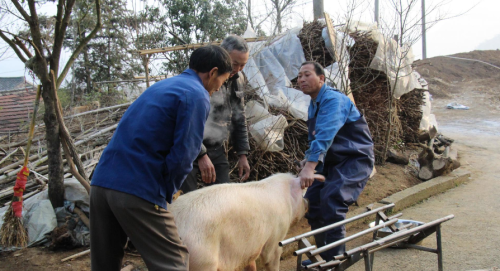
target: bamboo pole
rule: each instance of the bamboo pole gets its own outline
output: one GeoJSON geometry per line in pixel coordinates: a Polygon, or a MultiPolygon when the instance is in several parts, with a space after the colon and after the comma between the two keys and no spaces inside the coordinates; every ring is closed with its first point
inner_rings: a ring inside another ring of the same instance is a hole
{"type": "MultiPolygon", "coordinates": [[[[223,42],[221,41],[215,41],[211,42],[206,42],[202,43],[190,44],[181,45],[170,47],[166,47],[154,49],[142,50],[138,50],[139,54],[142,55],[148,55],[167,52],[180,50],[189,49],[195,49],[208,45],[219,45],[223,42]]],[[[246,38],[244,39],[248,42],[252,42],[261,41],[269,39],[269,37],[258,37],[256,38],[246,38]]]]}
{"type": "Polygon", "coordinates": [[[75,207],[73,211],[75,213],[79,216],[82,221],[87,227],[88,228],[90,229],[90,225],[89,218],[84,214],[82,210],[81,210],[77,207],[75,207]]]}
{"type": "Polygon", "coordinates": [[[5,161],[11,156],[18,151],[19,148],[16,148],[15,150],[10,153],[0,161],[0,165],[1,164],[5,161]]]}
{"type": "Polygon", "coordinates": [[[61,260],[61,262],[64,262],[69,260],[76,259],[76,258],[90,254],[90,249],[86,250],[81,252],[68,257],[61,260]]]}
{"type": "Polygon", "coordinates": [[[64,119],[66,119],[78,117],[90,114],[97,113],[104,111],[108,111],[117,108],[121,108],[130,106],[133,103],[131,102],[123,104],[107,107],[98,109],[77,114],[64,117],[64,119]]]}

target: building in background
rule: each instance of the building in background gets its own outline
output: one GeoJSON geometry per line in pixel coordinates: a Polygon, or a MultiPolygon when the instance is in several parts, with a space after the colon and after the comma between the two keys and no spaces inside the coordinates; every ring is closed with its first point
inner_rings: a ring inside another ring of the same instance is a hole
{"type": "Polygon", "coordinates": [[[13,134],[23,132],[27,132],[30,115],[33,111],[34,100],[36,96],[36,90],[32,83],[28,82],[25,77],[0,77],[0,136],[3,135],[13,134]]]}

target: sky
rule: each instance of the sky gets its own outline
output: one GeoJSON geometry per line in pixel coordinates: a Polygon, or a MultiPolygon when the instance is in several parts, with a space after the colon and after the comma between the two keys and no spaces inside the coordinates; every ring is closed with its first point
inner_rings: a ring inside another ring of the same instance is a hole
{"type": "MultiPolygon", "coordinates": [[[[497,36],[500,35],[500,0],[426,0],[426,5],[429,6],[438,1],[445,1],[447,4],[440,8],[439,12],[451,18],[439,22],[427,31],[427,57],[433,57],[443,55],[449,55],[462,52],[467,52],[475,50],[480,44],[497,36]],[[452,17],[464,13],[466,13],[457,17],[452,17]]],[[[289,27],[302,25],[304,19],[308,21],[312,20],[313,16],[312,0],[297,0],[294,9],[294,13],[287,23],[289,27]]],[[[0,77],[29,76],[28,72],[24,68],[24,64],[17,59],[15,55],[10,58],[0,60],[0,77]]],[[[375,0],[367,0],[364,5],[357,10],[356,17],[363,21],[370,22],[374,22],[374,10],[373,8],[375,0]]],[[[341,14],[346,8],[346,3],[350,0],[324,0],[325,9],[334,19],[336,14],[341,14]]],[[[416,59],[421,59],[422,53],[421,41],[418,41],[413,47],[413,52],[416,59]]],[[[262,10],[265,6],[257,1],[255,12],[259,14],[259,8],[262,10]]],[[[383,2],[388,0],[379,0],[382,6],[383,2]]],[[[379,12],[383,14],[384,10],[379,12]]]]}

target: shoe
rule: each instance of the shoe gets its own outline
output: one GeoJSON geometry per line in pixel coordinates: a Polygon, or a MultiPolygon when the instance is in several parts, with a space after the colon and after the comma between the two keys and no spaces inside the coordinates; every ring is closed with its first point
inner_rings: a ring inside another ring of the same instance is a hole
{"type": "Polygon", "coordinates": [[[308,265],[312,264],[312,261],[308,259],[303,261],[302,261],[301,265],[304,267],[306,267],[308,265]]]}

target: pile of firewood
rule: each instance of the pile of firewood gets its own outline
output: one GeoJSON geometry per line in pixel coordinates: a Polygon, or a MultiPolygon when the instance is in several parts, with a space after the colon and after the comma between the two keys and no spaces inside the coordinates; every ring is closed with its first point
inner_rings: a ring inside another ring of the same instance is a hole
{"type": "Polygon", "coordinates": [[[298,35],[299,40],[300,39],[304,54],[307,61],[315,61],[319,63],[324,67],[327,67],[335,62],[334,61],[328,50],[322,37],[322,31],[326,26],[326,24],[319,21],[314,21],[308,23],[304,22],[303,27],[298,35]]]}
{"type": "Polygon", "coordinates": [[[391,93],[388,79],[386,74],[369,68],[371,62],[375,56],[377,50],[378,44],[371,38],[371,34],[367,32],[357,32],[350,35],[355,40],[355,44],[349,48],[349,52],[351,60],[349,67],[349,76],[351,83],[352,92],[356,102],[356,106],[364,113],[366,119],[373,137],[375,150],[376,162],[383,163],[382,158],[382,153],[387,141],[387,131],[389,127],[389,121],[392,120],[391,135],[389,142],[390,147],[397,146],[401,147],[405,143],[418,143],[419,126],[422,116],[422,112],[421,107],[424,103],[423,96],[423,90],[416,89],[405,94],[398,99],[392,99],[392,111],[390,111],[390,97],[391,93]]]}
{"type": "MultiPolygon", "coordinates": [[[[308,132],[306,123],[302,120],[295,119],[288,111],[271,108],[270,113],[274,115],[282,115],[286,117],[289,124],[284,133],[284,147],[283,151],[277,152],[270,152],[261,150],[258,146],[257,142],[249,135],[250,147],[251,148],[247,157],[251,169],[249,181],[254,181],[263,179],[275,173],[284,172],[298,173],[296,162],[304,159],[307,148],[308,140],[308,132]]],[[[235,181],[239,179],[237,164],[238,158],[235,153],[230,151],[228,158],[231,168],[231,180],[235,181]]]]}
{"type": "Polygon", "coordinates": [[[423,180],[428,180],[435,177],[445,175],[461,166],[458,160],[458,153],[456,148],[452,148],[452,144],[454,140],[444,136],[441,134],[437,134],[435,129],[432,129],[428,132],[423,133],[420,135],[420,139],[424,144],[419,144],[423,149],[418,158],[418,162],[420,166],[418,177],[423,180]]]}

